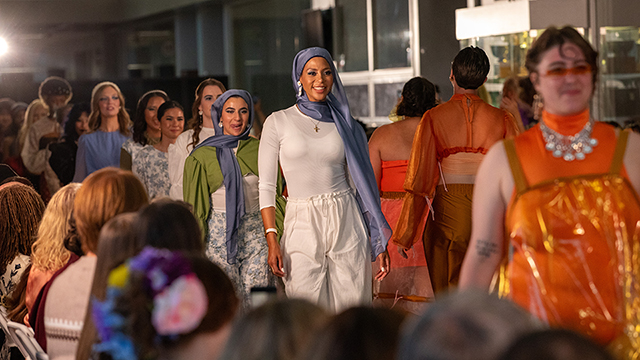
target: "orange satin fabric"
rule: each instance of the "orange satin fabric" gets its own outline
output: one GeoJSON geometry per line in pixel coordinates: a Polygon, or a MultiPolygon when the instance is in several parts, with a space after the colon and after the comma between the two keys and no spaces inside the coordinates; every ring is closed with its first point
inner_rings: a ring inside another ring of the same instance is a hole
{"type": "Polygon", "coordinates": [[[385,192],[405,192],[403,186],[407,170],[408,160],[396,160],[394,161],[383,161],[381,166],[382,172],[380,186],[380,191],[385,192]]]}
{"type": "Polygon", "coordinates": [[[404,188],[408,192],[405,196],[401,215],[391,241],[404,248],[411,248],[416,236],[420,222],[427,206],[427,197],[432,198],[439,180],[438,162],[450,155],[458,152],[485,153],[497,141],[514,136],[518,133],[517,126],[512,115],[506,111],[494,107],[481,100],[478,96],[471,94],[456,94],[449,101],[426,112],[419,123],[413,143],[404,188]]]}
{"type": "MultiPolygon", "coordinates": [[[[603,345],[610,344],[621,358],[636,358],[640,353],[636,330],[640,325],[639,309],[640,289],[640,201],[628,180],[622,164],[622,155],[618,154],[616,164],[614,158],[617,139],[614,129],[606,124],[596,123],[592,135],[599,143],[585,160],[569,162],[555,158],[546,150],[539,125],[515,138],[515,150],[527,184],[515,184],[525,189],[514,195],[507,209],[506,224],[506,257],[501,269],[500,294],[511,299],[539,318],[553,326],[567,327],[589,336],[603,345]],[[614,164],[620,168],[614,172],[614,164]]],[[[589,117],[588,112],[561,122],[547,121],[548,114],[543,114],[546,125],[563,134],[573,134],[580,130],[589,117]]]]}

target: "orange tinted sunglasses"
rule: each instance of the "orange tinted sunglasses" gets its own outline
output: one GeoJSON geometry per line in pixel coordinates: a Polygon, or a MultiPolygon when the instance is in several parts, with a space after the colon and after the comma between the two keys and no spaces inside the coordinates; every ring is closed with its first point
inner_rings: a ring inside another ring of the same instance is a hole
{"type": "Polygon", "coordinates": [[[591,73],[592,69],[590,65],[585,64],[569,68],[563,68],[561,67],[548,70],[545,75],[548,76],[558,77],[567,75],[570,73],[574,75],[582,75],[586,74],[591,73]]]}

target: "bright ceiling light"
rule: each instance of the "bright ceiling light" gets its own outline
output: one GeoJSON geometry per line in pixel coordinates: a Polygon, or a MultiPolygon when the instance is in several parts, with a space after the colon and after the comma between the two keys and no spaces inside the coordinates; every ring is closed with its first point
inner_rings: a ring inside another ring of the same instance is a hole
{"type": "Polygon", "coordinates": [[[4,38],[0,38],[0,55],[4,55],[8,50],[8,44],[4,38]]]}

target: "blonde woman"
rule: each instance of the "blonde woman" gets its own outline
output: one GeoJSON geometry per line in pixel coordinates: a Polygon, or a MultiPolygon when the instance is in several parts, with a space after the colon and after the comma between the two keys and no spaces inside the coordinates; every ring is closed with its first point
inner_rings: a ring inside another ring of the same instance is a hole
{"type": "Polygon", "coordinates": [[[27,286],[26,301],[27,308],[30,310],[41,288],[51,277],[55,272],[66,264],[70,257],[70,253],[64,246],[63,241],[68,229],[68,224],[73,208],[73,204],[77,190],[80,188],[81,184],[76,183],[72,183],[65,186],[55,193],[44,212],[38,231],[37,239],[32,246],[31,261],[32,267],[30,272],[27,286]]]}
{"type": "Polygon", "coordinates": [[[38,121],[47,117],[48,111],[46,105],[39,99],[34,99],[29,105],[25,113],[25,120],[23,123],[19,133],[19,145],[20,149],[22,149],[26,140],[27,135],[32,125],[38,121]]]}
{"type": "Polygon", "coordinates": [[[110,166],[119,167],[120,163],[120,150],[124,142],[131,138],[131,120],[124,106],[124,98],[118,86],[111,82],[103,82],[93,87],[91,103],[91,113],[89,117],[89,132],[79,138],[75,172],[73,182],[81,182],[90,174],[97,170],[110,166]]]}

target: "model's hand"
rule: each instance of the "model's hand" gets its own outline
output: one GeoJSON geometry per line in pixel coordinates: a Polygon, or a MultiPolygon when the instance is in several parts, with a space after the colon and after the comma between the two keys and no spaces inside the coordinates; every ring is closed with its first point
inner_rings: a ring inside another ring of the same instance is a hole
{"type": "Polygon", "coordinates": [[[408,256],[406,252],[408,250],[401,248],[399,245],[397,248],[398,253],[405,259],[408,259],[408,256]]]}
{"type": "Polygon", "coordinates": [[[268,250],[268,264],[273,274],[279,277],[285,277],[283,259],[280,247],[277,241],[276,234],[272,233],[267,234],[268,250]]]}
{"type": "Polygon", "coordinates": [[[375,276],[375,280],[381,281],[382,280],[387,276],[390,271],[390,258],[388,252],[389,251],[384,250],[386,251],[378,255],[377,260],[379,260],[380,265],[380,269],[375,276]]]}

